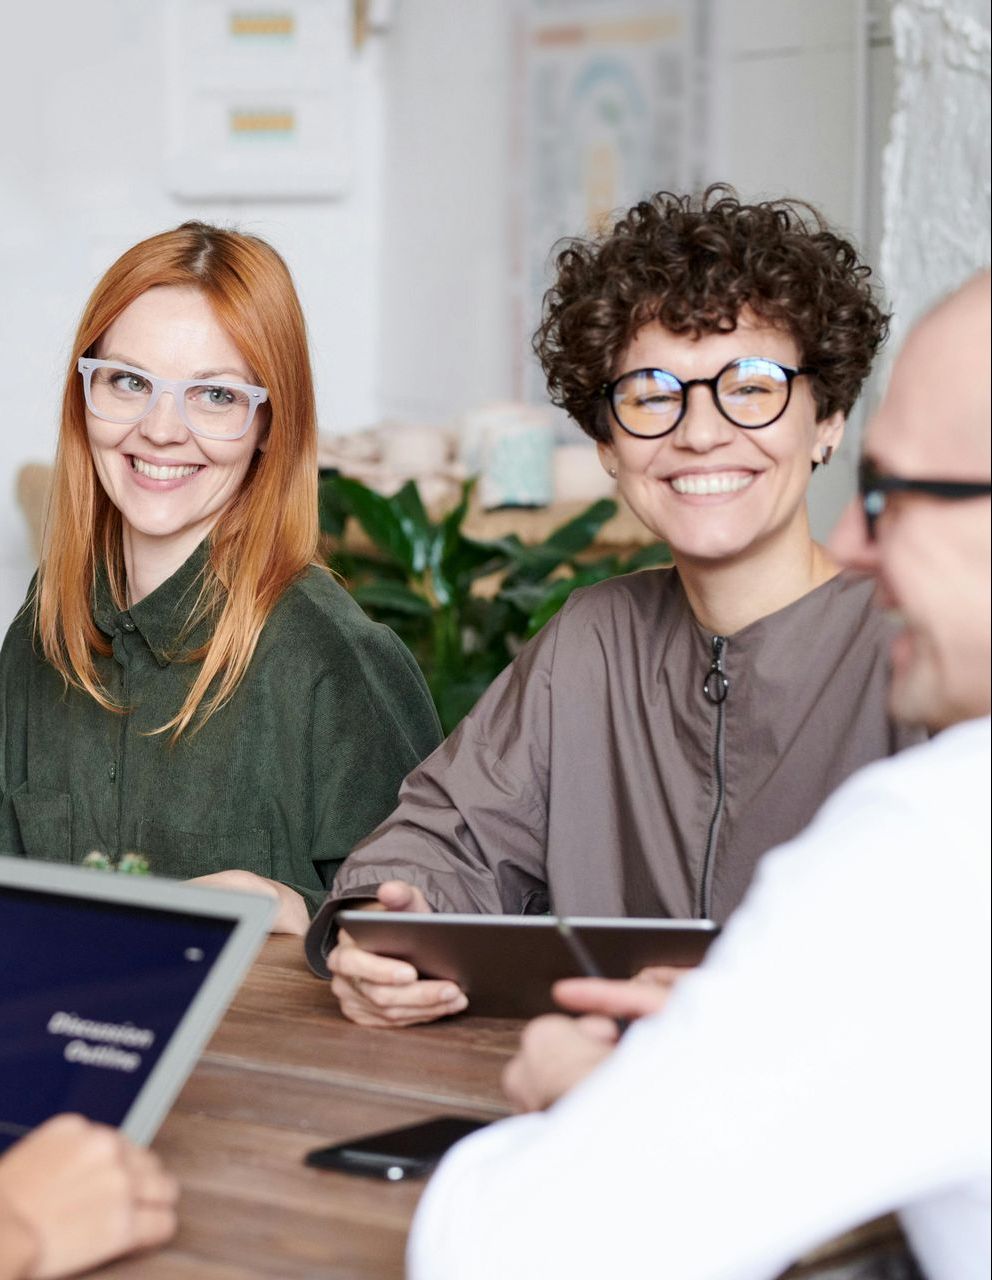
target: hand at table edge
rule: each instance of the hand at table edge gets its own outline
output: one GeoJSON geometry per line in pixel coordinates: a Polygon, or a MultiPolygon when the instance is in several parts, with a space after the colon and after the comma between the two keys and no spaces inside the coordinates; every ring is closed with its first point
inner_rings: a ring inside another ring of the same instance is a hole
{"type": "Polygon", "coordinates": [[[0,1212],[22,1228],[22,1250],[14,1271],[0,1262],[2,1280],[51,1280],[90,1269],[122,1254],[165,1243],[175,1232],[178,1183],[164,1171],[156,1155],[134,1144],[120,1131],[73,1114],[61,1114],[46,1121],[9,1148],[0,1159],[0,1212]]]}
{"type": "Polygon", "coordinates": [[[243,869],[228,869],[191,878],[188,883],[210,888],[257,894],[274,898],[278,903],[277,913],[269,932],[304,936],[309,926],[309,913],[304,898],[295,890],[276,880],[243,869]]]}

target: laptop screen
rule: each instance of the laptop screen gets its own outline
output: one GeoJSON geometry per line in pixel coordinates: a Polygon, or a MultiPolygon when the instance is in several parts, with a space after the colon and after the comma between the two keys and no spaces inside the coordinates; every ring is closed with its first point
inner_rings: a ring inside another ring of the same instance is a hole
{"type": "Polygon", "coordinates": [[[71,1110],[112,1125],[120,1125],[239,924],[238,919],[19,887],[0,884],[0,1151],[52,1114],[71,1110]]]}

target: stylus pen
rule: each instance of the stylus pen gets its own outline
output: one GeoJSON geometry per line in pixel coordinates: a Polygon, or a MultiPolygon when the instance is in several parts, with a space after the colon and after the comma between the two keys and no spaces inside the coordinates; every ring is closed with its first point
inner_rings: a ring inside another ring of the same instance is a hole
{"type": "MultiPolygon", "coordinates": [[[[561,917],[556,917],[556,927],[569,948],[574,959],[585,976],[591,978],[605,978],[588,949],[582,940],[572,929],[568,921],[561,917]]],[[[630,1024],[629,1020],[624,1018],[614,1018],[618,1031],[621,1036],[628,1028],[630,1024]]]]}

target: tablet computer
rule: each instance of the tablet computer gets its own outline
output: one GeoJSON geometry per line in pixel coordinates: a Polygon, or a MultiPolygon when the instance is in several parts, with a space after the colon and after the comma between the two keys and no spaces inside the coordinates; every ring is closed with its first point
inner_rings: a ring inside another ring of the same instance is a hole
{"type": "MultiPolygon", "coordinates": [[[[450,979],[458,984],[469,998],[469,1013],[485,1016],[529,1017],[556,1009],[550,988],[559,978],[583,976],[583,968],[554,916],[501,916],[439,913],[395,913],[359,910],[341,910],[335,920],[364,949],[412,963],[423,977],[450,979]]],[[[604,977],[629,978],[647,966],[664,965],[691,967],[699,963],[719,929],[712,921],[650,918],[569,918],[566,922],[584,955],[604,977]]]]}
{"type": "Polygon", "coordinates": [[[165,879],[114,874],[69,865],[0,856],[0,1151],[52,1115],[69,1110],[120,1128],[137,1142],[148,1142],[156,1132],[265,937],[277,906],[270,898],[201,887],[165,879]]]}

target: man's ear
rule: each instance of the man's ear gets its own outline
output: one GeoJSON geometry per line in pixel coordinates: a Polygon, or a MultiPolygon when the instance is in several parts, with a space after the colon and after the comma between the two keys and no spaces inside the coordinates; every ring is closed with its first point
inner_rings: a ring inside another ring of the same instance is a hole
{"type": "Polygon", "coordinates": [[[846,417],[840,410],[816,424],[814,440],[811,455],[811,460],[814,465],[828,462],[832,454],[836,452],[841,443],[846,425],[846,417]]]}

